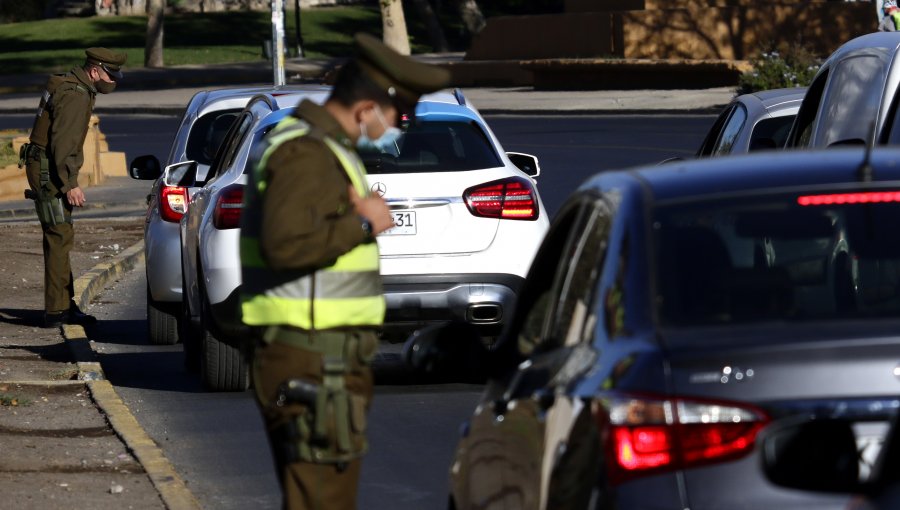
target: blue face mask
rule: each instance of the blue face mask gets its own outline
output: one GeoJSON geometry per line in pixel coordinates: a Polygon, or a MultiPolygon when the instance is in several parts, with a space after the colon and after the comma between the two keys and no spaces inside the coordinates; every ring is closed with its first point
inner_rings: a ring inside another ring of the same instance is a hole
{"type": "Polygon", "coordinates": [[[379,106],[376,105],[375,110],[376,115],[384,128],[384,133],[378,138],[373,140],[368,136],[365,124],[360,124],[361,135],[358,139],[356,144],[359,149],[378,151],[382,153],[398,154],[397,142],[402,135],[402,131],[396,127],[388,125],[379,106]]]}

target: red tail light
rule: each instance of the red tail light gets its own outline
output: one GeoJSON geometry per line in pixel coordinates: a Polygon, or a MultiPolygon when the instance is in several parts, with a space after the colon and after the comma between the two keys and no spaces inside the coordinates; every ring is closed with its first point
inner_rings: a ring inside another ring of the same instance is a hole
{"type": "Polygon", "coordinates": [[[758,432],[770,420],[764,412],[746,404],[676,398],[625,395],[605,400],[602,404],[595,404],[594,415],[606,431],[610,479],[612,483],[619,483],[631,478],[739,458],[751,452],[758,432]]]}
{"type": "Polygon", "coordinates": [[[161,218],[165,221],[172,222],[179,222],[187,210],[188,202],[187,188],[176,186],[165,186],[160,189],[159,209],[161,218]]]}
{"type": "Polygon", "coordinates": [[[473,215],[481,217],[526,220],[536,220],[539,216],[539,208],[536,193],[530,180],[519,177],[513,177],[486,183],[469,188],[464,192],[463,197],[469,210],[473,215]]]}
{"type": "Polygon", "coordinates": [[[225,229],[238,228],[240,224],[240,220],[243,206],[243,196],[244,186],[240,184],[232,184],[222,190],[216,202],[213,215],[213,224],[218,229],[225,229]]]}
{"type": "Polygon", "coordinates": [[[876,203],[896,202],[900,202],[900,191],[879,191],[875,192],[864,192],[833,194],[811,195],[801,196],[797,198],[798,204],[802,206],[834,205],[847,204],[876,203]]]}

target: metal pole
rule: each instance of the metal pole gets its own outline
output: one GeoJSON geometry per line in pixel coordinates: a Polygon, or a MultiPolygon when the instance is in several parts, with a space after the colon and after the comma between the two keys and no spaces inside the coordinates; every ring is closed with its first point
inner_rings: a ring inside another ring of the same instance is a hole
{"type": "Polygon", "coordinates": [[[295,0],[295,11],[296,33],[296,41],[297,57],[304,57],[303,44],[301,32],[301,8],[300,6],[301,0],[295,0]]]}
{"type": "Polygon", "coordinates": [[[284,55],[284,19],[283,0],[272,0],[271,4],[272,12],[272,36],[273,40],[272,49],[273,53],[272,57],[273,67],[273,82],[275,86],[283,86],[285,82],[284,55]]]}

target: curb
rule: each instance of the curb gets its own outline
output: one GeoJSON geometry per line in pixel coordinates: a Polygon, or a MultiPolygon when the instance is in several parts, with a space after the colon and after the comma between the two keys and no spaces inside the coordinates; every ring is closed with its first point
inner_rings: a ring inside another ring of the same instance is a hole
{"type": "MultiPolygon", "coordinates": [[[[78,379],[85,382],[95,404],[104,412],[111,427],[144,469],[168,510],[199,510],[201,506],[162,451],[141,426],[104,375],[96,352],[83,327],[78,325],[66,325],[62,328],[63,336],[72,353],[78,368],[78,379]]],[[[141,240],[125,250],[111,261],[99,264],[74,281],[75,302],[83,309],[111,281],[137,266],[144,257],[144,242],[141,240]]]]}

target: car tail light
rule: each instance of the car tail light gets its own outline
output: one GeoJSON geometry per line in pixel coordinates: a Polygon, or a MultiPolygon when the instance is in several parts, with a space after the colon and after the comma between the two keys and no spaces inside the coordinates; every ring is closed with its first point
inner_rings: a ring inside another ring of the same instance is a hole
{"type": "Polygon", "coordinates": [[[539,215],[539,208],[536,193],[530,180],[519,177],[513,177],[477,185],[468,189],[462,195],[469,210],[473,215],[481,217],[526,220],[536,220],[539,215]]]}
{"type": "Polygon", "coordinates": [[[831,194],[809,195],[797,197],[797,201],[799,205],[804,206],[832,205],[849,204],[900,202],[900,191],[877,191],[875,192],[864,192],[831,194]]]}
{"type": "Polygon", "coordinates": [[[243,193],[244,189],[243,185],[237,184],[233,184],[224,188],[221,192],[216,202],[213,215],[213,224],[218,229],[230,229],[239,227],[243,204],[243,193]]]}
{"type": "Polygon", "coordinates": [[[646,396],[620,395],[595,404],[593,412],[605,436],[611,483],[619,483],[631,478],[739,458],[751,452],[758,432],[770,419],[764,412],[746,404],[692,399],[646,396]]]}
{"type": "Polygon", "coordinates": [[[179,222],[187,210],[188,200],[187,189],[179,186],[163,186],[160,191],[161,196],[159,209],[161,218],[165,221],[172,222],[179,222]]]}

